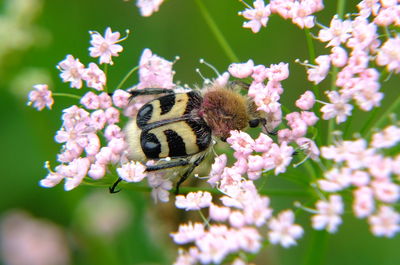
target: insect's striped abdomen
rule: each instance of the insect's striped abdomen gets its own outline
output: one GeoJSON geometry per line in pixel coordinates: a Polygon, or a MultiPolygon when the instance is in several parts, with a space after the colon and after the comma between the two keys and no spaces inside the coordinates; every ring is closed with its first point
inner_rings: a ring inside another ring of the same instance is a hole
{"type": "Polygon", "coordinates": [[[136,120],[136,127],[140,133],[140,138],[135,137],[135,141],[139,140],[140,144],[134,144],[134,146],[140,146],[144,156],[148,159],[169,158],[190,156],[205,150],[208,148],[211,142],[211,130],[204,120],[197,115],[193,115],[193,111],[199,109],[202,99],[198,93],[191,91],[191,92],[179,94],[169,94],[153,100],[144,105],[138,112],[136,120]]]}

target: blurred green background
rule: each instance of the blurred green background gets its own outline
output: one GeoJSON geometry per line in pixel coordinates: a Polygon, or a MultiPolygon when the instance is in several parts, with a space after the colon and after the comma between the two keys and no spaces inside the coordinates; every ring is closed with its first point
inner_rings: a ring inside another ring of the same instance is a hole
{"type": "MultiPolygon", "coordinates": [[[[60,147],[52,138],[61,125],[60,113],[65,107],[77,103],[73,100],[56,98],[52,112],[46,109],[40,112],[26,106],[28,92],[35,83],[48,83],[53,91],[79,93],[60,81],[56,66],[69,53],[79,58],[85,65],[92,61],[88,54],[90,37],[87,31],[94,30],[103,33],[107,26],[122,33],[128,28],[131,33],[128,39],[121,43],[125,49],[120,56],[114,59],[115,65],[108,69],[108,87],[115,87],[131,68],[136,66],[144,48],[149,48],[156,54],[171,61],[178,55],[181,59],[173,66],[176,72],[175,79],[190,85],[203,82],[194,69],[200,68],[206,77],[215,77],[211,70],[199,64],[200,57],[212,64],[221,72],[226,70],[230,61],[202,16],[196,1],[188,0],[168,0],[161,6],[160,11],[148,18],[141,17],[134,3],[121,0],[0,0],[0,135],[2,152],[0,156],[1,188],[0,212],[3,220],[12,213],[24,213],[41,220],[48,220],[57,225],[65,236],[69,251],[69,264],[123,265],[132,264],[171,264],[177,252],[168,234],[176,229],[182,215],[170,204],[154,204],[149,194],[125,190],[116,195],[109,195],[107,189],[81,186],[70,192],[65,192],[61,184],[51,189],[41,188],[37,182],[48,174],[43,167],[44,161],[48,160],[54,163],[60,147]],[[108,231],[107,224],[116,229],[108,231]]],[[[290,109],[294,109],[294,99],[311,87],[306,78],[304,68],[293,62],[297,58],[303,60],[308,58],[305,34],[299,28],[275,15],[271,17],[267,27],[256,34],[241,27],[244,20],[236,14],[244,9],[244,5],[235,0],[203,0],[204,4],[234,51],[241,61],[254,60],[256,64],[290,63],[290,78],[283,83],[285,90],[281,103],[290,109]]],[[[308,264],[308,257],[313,256],[323,264],[400,265],[399,239],[382,239],[371,236],[365,221],[346,218],[338,233],[332,236],[309,230],[309,216],[302,216],[300,221],[306,227],[306,235],[299,242],[299,246],[286,250],[280,247],[268,247],[256,260],[256,264],[308,264]],[[315,238],[325,238],[319,249],[309,248],[315,238]]],[[[319,21],[327,26],[336,9],[336,1],[325,1],[326,8],[318,14],[319,21]]],[[[390,103],[390,95],[398,95],[398,77],[394,77],[382,87],[385,94],[384,106],[390,103]]],[[[271,197],[275,210],[291,206],[294,198],[271,197]]],[[[366,114],[356,110],[357,122],[351,123],[351,131],[356,131],[366,114]]],[[[353,12],[356,1],[346,1],[346,12],[353,12]]],[[[278,179],[273,184],[279,186],[294,185],[278,179]]],[[[135,74],[128,82],[126,87],[135,84],[137,78],[135,74]]],[[[316,44],[318,54],[323,54],[322,45],[316,44]]],[[[6,235],[7,226],[3,225],[1,233],[6,235]]],[[[4,252],[0,262],[6,265],[5,256],[4,252]]]]}

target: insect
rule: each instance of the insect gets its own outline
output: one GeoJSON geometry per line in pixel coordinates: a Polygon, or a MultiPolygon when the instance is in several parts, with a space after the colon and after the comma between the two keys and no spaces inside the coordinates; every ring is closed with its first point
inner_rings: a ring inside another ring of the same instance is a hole
{"type": "MultiPolygon", "coordinates": [[[[265,129],[266,119],[256,110],[256,106],[250,98],[239,93],[240,89],[249,88],[247,84],[235,81],[222,86],[214,82],[199,90],[191,90],[187,92],[177,93],[170,89],[152,88],[130,91],[132,99],[138,96],[151,95],[160,95],[160,97],[153,99],[141,107],[134,118],[129,121],[125,129],[126,140],[129,146],[129,159],[142,162],[153,160],[157,163],[147,166],[145,171],[150,172],[165,170],[172,170],[176,172],[183,172],[176,184],[176,194],[178,194],[180,185],[184,182],[193,171],[208,155],[215,138],[225,141],[229,136],[231,130],[242,130],[248,127],[256,127],[262,124],[265,129]]],[[[113,194],[116,188],[121,179],[119,178],[110,189],[113,194]]]]}

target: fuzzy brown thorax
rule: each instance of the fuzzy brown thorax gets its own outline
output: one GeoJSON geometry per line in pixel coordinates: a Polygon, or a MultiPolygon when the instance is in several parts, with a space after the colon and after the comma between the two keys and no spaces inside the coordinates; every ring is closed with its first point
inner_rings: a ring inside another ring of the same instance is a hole
{"type": "Polygon", "coordinates": [[[247,127],[250,119],[248,112],[248,101],[246,97],[241,95],[238,93],[226,88],[213,86],[205,91],[202,104],[199,111],[199,115],[203,118],[210,127],[214,135],[223,139],[229,138],[231,130],[242,130],[247,127]]]}

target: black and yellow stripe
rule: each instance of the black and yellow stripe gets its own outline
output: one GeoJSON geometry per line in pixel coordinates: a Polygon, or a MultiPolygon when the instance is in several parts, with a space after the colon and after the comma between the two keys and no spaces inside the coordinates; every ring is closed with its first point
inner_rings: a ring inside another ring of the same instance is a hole
{"type": "Polygon", "coordinates": [[[206,150],[209,146],[211,142],[211,130],[203,119],[199,118],[198,115],[191,115],[193,110],[198,109],[201,103],[201,96],[195,92],[178,94],[169,94],[153,100],[143,106],[138,112],[136,121],[137,127],[141,129],[140,138],[140,144],[141,150],[147,159],[156,159],[168,157],[174,158],[190,156],[206,150]]]}

